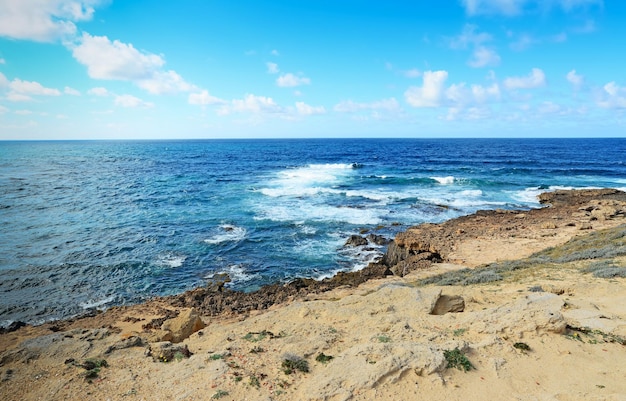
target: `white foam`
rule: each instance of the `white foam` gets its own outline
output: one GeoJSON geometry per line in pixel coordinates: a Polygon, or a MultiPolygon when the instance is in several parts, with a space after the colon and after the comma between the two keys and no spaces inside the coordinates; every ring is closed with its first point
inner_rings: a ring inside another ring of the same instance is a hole
{"type": "Polygon", "coordinates": [[[332,187],[339,183],[352,172],[353,165],[349,164],[338,164],[311,164],[307,166],[291,169],[284,170],[277,173],[275,178],[267,182],[267,186],[259,190],[262,194],[272,197],[290,196],[295,197],[299,197],[314,196],[320,193],[334,193],[338,192],[332,187]]]}
{"type": "MultiPolygon", "coordinates": [[[[239,264],[235,264],[225,267],[227,268],[216,273],[217,274],[227,274],[231,281],[238,283],[250,281],[258,277],[258,274],[253,274],[247,273],[245,267],[239,264]]],[[[214,278],[215,274],[210,274],[204,277],[208,279],[214,278]]]]}
{"type": "Polygon", "coordinates": [[[292,222],[309,222],[313,221],[324,222],[332,221],[358,225],[365,224],[380,224],[382,220],[381,216],[388,212],[375,208],[358,208],[317,205],[313,205],[305,203],[301,203],[296,207],[293,205],[263,205],[255,219],[260,221],[264,219],[283,222],[287,221],[292,222]]]}
{"type": "Polygon", "coordinates": [[[167,266],[171,268],[176,268],[181,267],[187,258],[188,257],[184,255],[180,255],[168,254],[159,258],[159,262],[163,265],[167,266]]]}
{"type": "Polygon", "coordinates": [[[434,176],[436,177],[429,177],[432,179],[436,181],[440,184],[443,185],[449,185],[454,183],[455,179],[456,178],[452,176],[440,177],[434,176]]]}
{"type": "Polygon", "coordinates": [[[244,239],[247,233],[246,229],[229,224],[219,225],[219,232],[214,235],[210,238],[204,240],[205,243],[210,244],[217,244],[230,241],[240,241],[244,239]]]}
{"type": "Polygon", "coordinates": [[[110,296],[108,297],[103,299],[97,300],[92,300],[94,299],[78,304],[84,309],[92,309],[96,308],[96,309],[113,301],[115,298],[114,296],[110,296]]]}

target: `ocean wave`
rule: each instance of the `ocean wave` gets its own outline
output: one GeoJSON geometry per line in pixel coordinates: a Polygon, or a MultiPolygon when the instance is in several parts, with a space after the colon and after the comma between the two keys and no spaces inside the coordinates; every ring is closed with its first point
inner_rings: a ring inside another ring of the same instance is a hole
{"type": "Polygon", "coordinates": [[[439,177],[436,176],[432,177],[428,177],[442,185],[450,185],[454,183],[456,179],[454,178],[456,177],[451,176],[439,177]]]}
{"type": "Polygon", "coordinates": [[[295,207],[292,205],[264,205],[255,216],[255,220],[269,220],[283,222],[292,222],[297,223],[317,221],[318,222],[340,222],[357,225],[373,225],[382,223],[383,219],[380,217],[388,213],[388,211],[375,208],[361,208],[314,205],[303,203],[295,207]]]}
{"type": "Polygon", "coordinates": [[[205,243],[210,244],[219,244],[225,242],[229,242],[233,241],[235,242],[243,240],[247,233],[247,229],[228,224],[224,224],[219,226],[219,232],[214,235],[210,238],[204,240],[205,243]]]}

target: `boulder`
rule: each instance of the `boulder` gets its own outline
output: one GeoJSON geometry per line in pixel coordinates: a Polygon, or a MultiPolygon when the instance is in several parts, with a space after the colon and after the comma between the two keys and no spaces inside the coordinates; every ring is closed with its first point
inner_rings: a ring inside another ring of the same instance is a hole
{"type": "Polygon", "coordinates": [[[346,242],[344,246],[360,246],[367,245],[368,243],[367,239],[361,236],[357,235],[351,235],[347,241],[346,242]]]}
{"type": "Polygon", "coordinates": [[[190,308],[181,312],[176,318],[166,320],[161,327],[162,330],[171,333],[171,342],[176,343],[181,342],[195,332],[205,327],[204,323],[194,309],[190,308]]]}

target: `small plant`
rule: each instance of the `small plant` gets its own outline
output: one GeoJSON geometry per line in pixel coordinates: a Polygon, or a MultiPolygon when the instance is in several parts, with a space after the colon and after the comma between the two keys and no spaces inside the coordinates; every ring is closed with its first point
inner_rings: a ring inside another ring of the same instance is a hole
{"type": "Polygon", "coordinates": [[[212,399],[219,399],[223,397],[228,395],[229,393],[226,391],[222,390],[218,390],[211,398],[212,399]]]}
{"type": "Polygon", "coordinates": [[[211,360],[217,360],[224,359],[224,355],[222,354],[213,354],[208,358],[211,360]]]}
{"type": "Polygon", "coordinates": [[[382,335],[377,337],[378,341],[382,343],[387,343],[391,342],[391,338],[385,335],[382,335]]]}
{"type": "Polygon", "coordinates": [[[464,335],[467,331],[467,329],[465,328],[458,328],[460,329],[455,329],[453,332],[453,336],[457,337],[460,336],[464,335]]]}
{"type": "Polygon", "coordinates": [[[179,362],[186,357],[184,355],[182,352],[178,351],[174,354],[174,359],[178,362],[179,362]]]}
{"type": "Polygon", "coordinates": [[[525,343],[521,342],[515,342],[517,343],[513,344],[513,347],[520,350],[524,352],[530,351],[530,346],[525,343]]]}
{"type": "Polygon", "coordinates": [[[86,370],[84,374],[85,379],[89,381],[98,377],[101,370],[101,368],[109,366],[105,359],[98,359],[93,358],[85,360],[82,364],[77,365],[86,370]]]}
{"type": "Polygon", "coordinates": [[[325,364],[331,361],[334,357],[329,355],[325,355],[322,351],[322,353],[320,353],[316,356],[315,360],[320,363],[325,364]]]}
{"type": "Polygon", "coordinates": [[[289,355],[283,360],[282,364],[283,372],[288,375],[296,371],[300,371],[305,373],[309,373],[309,367],[308,362],[304,359],[293,355],[289,355]]]}
{"type": "Polygon", "coordinates": [[[254,346],[250,351],[250,353],[260,353],[265,352],[265,349],[259,346],[254,346]]]}
{"type": "Polygon", "coordinates": [[[456,368],[465,372],[467,372],[474,368],[474,367],[465,355],[457,348],[453,350],[444,350],[444,356],[447,362],[447,368],[456,368]]]}
{"type": "Polygon", "coordinates": [[[249,384],[254,387],[259,388],[260,386],[260,382],[259,378],[255,375],[251,375],[249,379],[249,384]]]}
{"type": "Polygon", "coordinates": [[[267,331],[263,331],[258,333],[248,332],[243,338],[243,339],[251,342],[258,342],[266,338],[267,336],[267,331]]]}

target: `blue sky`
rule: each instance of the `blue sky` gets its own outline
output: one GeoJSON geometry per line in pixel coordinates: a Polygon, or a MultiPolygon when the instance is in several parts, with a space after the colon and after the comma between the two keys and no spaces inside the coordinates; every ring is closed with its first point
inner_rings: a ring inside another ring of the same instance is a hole
{"type": "Polygon", "coordinates": [[[171,1],[121,0],[0,0],[0,139],[219,138],[304,137],[594,137],[626,136],[626,2],[622,0],[514,0],[362,1],[351,0],[233,1],[183,0],[171,1]]]}

